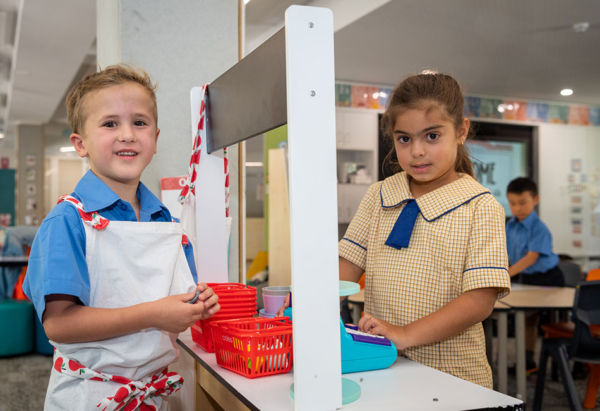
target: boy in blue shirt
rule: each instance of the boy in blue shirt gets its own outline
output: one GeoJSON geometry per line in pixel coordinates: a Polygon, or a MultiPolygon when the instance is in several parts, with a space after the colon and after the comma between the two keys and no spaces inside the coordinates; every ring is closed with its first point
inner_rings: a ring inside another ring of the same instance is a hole
{"type": "Polygon", "coordinates": [[[536,183],[529,178],[521,177],[511,181],[507,188],[507,196],[513,216],[508,222],[506,227],[509,264],[509,274],[513,280],[524,284],[562,286],[564,285],[564,277],[557,265],[559,260],[558,256],[553,251],[552,236],[546,225],[540,220],[534,209],[539,202],[539,198],[536,183]]]}
{"type": "MultiPolygon", "coordinates": [[[[509,261],[509,273],[512,281],[524,284],[537,285],[564,286],[564,277],[558,265],[559,257],[553,252],[552,236],[546,225],[539,218],[534,208],[540,202],[536,183],[528,178],[520,177],[511,181],[507,188],[507,196],[513,217],[509,220],[506,226],[507,246],[509,261]]],[[[532,313],[526,317],[526,356],[527,368],[530,373],[536,370],[534,355],[539,317],[539,313],[532,313]]]]}
{"type": "Polygon", "coordinates": [[[88,75],[72,88],[66,99],[68,121],[73,131],[70,139],[78,154],[89,159],[90,169],[80,180],[71,196],[64,196],[44,220],[33,242],[24,287],[25,293],[33,302],[47,334],[55,348],[54,363],[47,390],[45,410],[134,408],[143,404],[148,409],[163,409],[165,397],[178,389],[184,381],[166,368],[178,355],[174,337],[198,320],[208,318],[219,310],[218,298],[206,284],[196,284],[182,245],[187,243],[180,224],[172,222],[170,212],[140,181],[141,174],[156,152],[158,134],[155,88],[146,72],[123,66],[110,66],[100,72],[88,75]],[[200,292],[199,298],[191,305],[196,290],[200,292]]]}

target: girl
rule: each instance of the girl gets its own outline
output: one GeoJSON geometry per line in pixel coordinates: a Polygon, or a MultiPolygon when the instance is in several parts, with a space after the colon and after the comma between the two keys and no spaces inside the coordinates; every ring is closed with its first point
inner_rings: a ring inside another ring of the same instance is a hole
{"type": "Polygon", "coordinates": [[[474,180],[471,162],[464,146],[470,127],[470,121],[463,117],[463,97],[459,85],[452,77],[442,74],[421,74],[406,78],[394,90],[382,121],[383,133],[392,140],[400,172],[370,187],[339,246],[340,264],[340,279],[357,282],[362,273],[366,272],[365,295],[365,314],[359,323],[359,330],[384,336],[392,341],[410,359],[492,389],[491,371],[486,359],[484,334],[481,322],[492,312],[495,300],[509,292],[510,286],[508,274],[503,209],[488,190],[474,180]]]}

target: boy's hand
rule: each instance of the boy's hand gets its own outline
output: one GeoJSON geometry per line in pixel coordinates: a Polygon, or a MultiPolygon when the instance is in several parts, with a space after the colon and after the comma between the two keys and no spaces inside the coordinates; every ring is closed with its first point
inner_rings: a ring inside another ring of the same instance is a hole
{"type": "Polygon", "coordinates": [[[187,301],[194,297],[195,292],[170,296],[158,300],[152,303],[153,307],[154,318],[153,322],[155,327],[169,332],[178,333],[184,331],[197,321],[208,318],[212,315],[219,311],[218,296],[205,284],[199,284],[198,286],[201,291],[198,301],[194,304],[188,304],[187,301]]]}
{"type": "Polygon", "coordinates": [[[358,327],[360,331],[383,336],[395,343],[397,349],[402,350],[409,347],[405,330],[400,326],[396,326],[385,321],[376,318],[365,312],[358,324],[358,327]]]}
{"type": "Polygon", "coordinates": [[[201,319],[205,319],[215,314],[220,310],[220,306],[218,303],[218,297],[210,287],[205,283],[198,283],[196,290],[201,292],[195,304],[203,304],[206,310],[205,313],[206,316],[201,319]]]}

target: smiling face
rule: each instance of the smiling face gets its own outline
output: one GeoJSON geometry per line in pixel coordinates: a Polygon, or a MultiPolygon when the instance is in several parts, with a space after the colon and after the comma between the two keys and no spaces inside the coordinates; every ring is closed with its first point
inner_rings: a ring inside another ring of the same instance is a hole
{"type": "Polygon", "coordinates": [[[117,193],[121,192],[125,185],[137,188],[142,172],[149,163],[156,152],[156,145],[159,132],[154,113],[154,103],[148,90],[133,81],[108,87],[92,92],[86,96],[83,106],[85,117],[81,134],[73,133],[70,138],[76,150],[81,157],[88,157],[91,170],[106,184],[117,193]]]}
{"type": "Polygon", "coordinates": [[[433,106],[421,108],[413,108],[402,111],[397,115],[393,131],[394,146],[400,167],[409,175],[410,186],[413,196],[418,197],[458,179],[458,174],[455,170],[458,144],[464,144],[469,128],[469,120],[464,118],[460,127],[456,128],[443,111],[438,107],[433,106]]]}

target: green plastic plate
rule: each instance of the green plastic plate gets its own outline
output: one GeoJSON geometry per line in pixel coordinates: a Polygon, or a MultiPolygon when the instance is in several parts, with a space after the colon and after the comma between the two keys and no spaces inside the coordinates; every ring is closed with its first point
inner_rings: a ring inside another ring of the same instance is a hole
{"type": "Polygon", "coordinates": [[[359,292],[360,290],[360,285],[357,283],[348,281],[344,281],[340,280],[339,283],[339,296],[346,296],[353,295],[359,292]]]}

